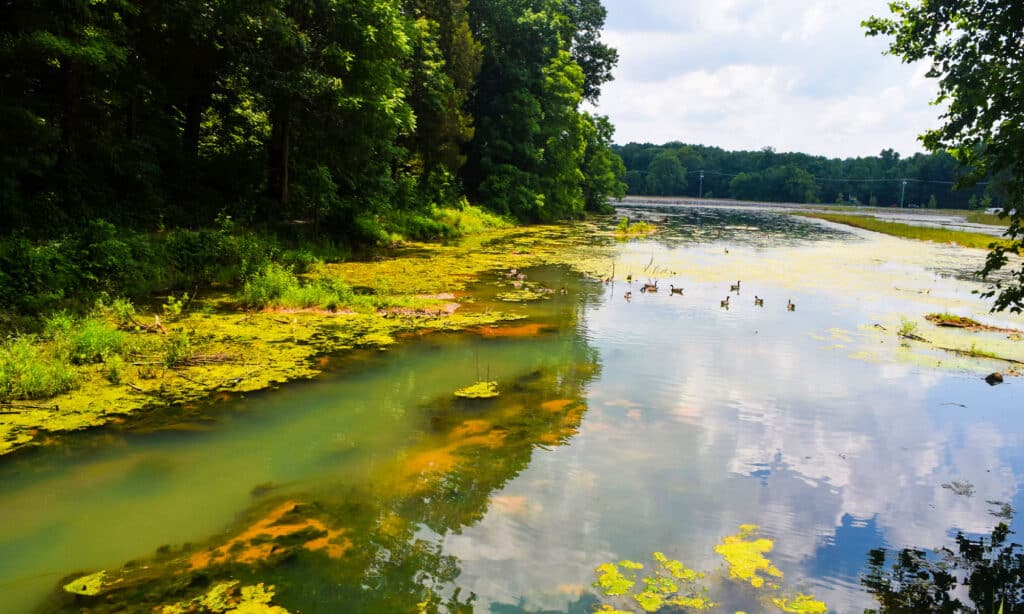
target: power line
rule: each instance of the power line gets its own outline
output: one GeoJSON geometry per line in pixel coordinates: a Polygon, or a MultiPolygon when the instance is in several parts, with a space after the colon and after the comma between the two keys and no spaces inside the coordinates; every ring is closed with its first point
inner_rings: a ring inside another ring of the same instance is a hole
{"type": "MultiPolygon", "coordinates": [[[[865,179],[834,177],[817,177],[812,175],[811,178],[817,182],[860,183],[884,183],[893,182],[898,184],[904,181],[916,183],[946,185],[955,186],[956,182],[952,181],[906,178],[887,178],[865,179]]],[[[728,177],[735,177],[741,174],[746,174],[745,172],[737,173],[726,173],[714,171],[698,170],[685,171],[688,174],[712,175],[728,177]]],[[[992,182],[986,181],[974,183],[972,187],[987,185],[992,182]]]]}

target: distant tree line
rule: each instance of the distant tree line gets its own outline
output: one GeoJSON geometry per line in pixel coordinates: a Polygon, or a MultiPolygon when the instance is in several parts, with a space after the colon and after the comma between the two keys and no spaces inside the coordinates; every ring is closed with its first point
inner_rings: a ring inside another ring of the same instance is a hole
{"type": "Polygon", "coordinates": [[[625,178],[630,195],[686,196],[779,202],[816,203],[856,203],[864,205],[898,206],[900,202],[921,207],[969,209],[998,205],[1003,201],[1000,177],[982,182],[969,189],[954,190],[954,185],[962,171],[954,158],[947,153],[919,154],[904,158],[890,148],[876,156],[841,159],[797,153],[779,153],[767,147],[757,151],[726,151],[721,148],[672,142],[662,145],[631,143],[613,148],[622,158],[627,170],[625,178]]]}
{"type": "Polygon", "coordinates": [[[598,0],[29,0],[0,4],[0,234],[46,237],[78,229],[84,220],[99,219],[138,229],[210,226],[221,212],[248,226],[300,221],[317,232],[354,240],[373,239],[383,224],[437,206],[457,206],[466,199],[525,221],[548,221],[606,207],[608,198],[622,194],[623,166],[610,149],[613,130],[607,119],[581,111],[583,100],[596,100],[618,58],[600,39],[606,12],[598,0]]]}

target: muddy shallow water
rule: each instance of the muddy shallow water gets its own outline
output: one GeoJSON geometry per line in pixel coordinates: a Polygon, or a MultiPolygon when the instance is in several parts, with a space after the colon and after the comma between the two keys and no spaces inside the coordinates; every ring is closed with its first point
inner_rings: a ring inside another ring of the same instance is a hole
{"type": "MultiPolygon", "coordinates": [[[[11,613],[92,607],[87,598],[66,599],[54,592],[70,574],[118,569],[131,559],[165,570],[160,576],[198,573],[276,585],[275,603],[294,612],[393,612],[465,604],[478,612],[587,611],[602,600],[594,567],[620,559],[648,560],[656,550],[708,574],[703,586],[724,611],[759,610],[758,593],[728,580],[717,545],[748,523],[774,544],[768,556],[782,574],[779,592],[812,594],[835,611],[858,612],[874,603],[861,584],[871,549],[948,546],[955,531],[985,535],[999,522],[992,502],[1023,506],[1024,432],[1019,377],[990,388],[981,377],[1008,364],[937,349],[983,347],[1001,356],[1024,361],[1024,343],[1005,334],[939,330],[921,316],[945,310],[1009,328],[1024,329],[1021,317],[993,316],[972,292],[983,252],[905,241],[769,212],[723,209],[631,209],[629,216],[657,219],[663,230],[651,237],[620,242],[606,267],[616,278],[608,285],[557,267],[528,270],[529,279],[567,292],[516,307],[531,318],[485,334],[429,334],[383,352],[351,354],[323,379],[213,405],[206,419],[149,432],[109,430],[72,437],[60,445],[0,462],[0,611],[11,613]],[[268,513],[294,503],[304,506],[307,525],[324,529],[331,547],[300,547],[286,557],[258,557],[234,543],[268,513]],[[493,401],[456,401],[451,392],[480,378],[498,380],[502,395],[493,401]],[[907,323],[933,344],[901,343],[895,332],[907,323]],[[640,293],[640,283],[658,280],[658,293],[640,293]],[[219,556],[233,561],[222,570],[208,565],[219,556]]],[[[163,590],[157,578],[107,601],[136,604],[163,590]]],[[[508,289],[497,272],[483,287],[484,298],[508,289]]]]}

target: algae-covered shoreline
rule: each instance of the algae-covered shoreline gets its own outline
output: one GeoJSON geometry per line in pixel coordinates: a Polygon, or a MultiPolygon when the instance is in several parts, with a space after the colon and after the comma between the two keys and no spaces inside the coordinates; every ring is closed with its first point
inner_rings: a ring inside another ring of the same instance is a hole
{"type": "Polygon", "coordinates": [[[185,340],[187,356],[171,365],[142,356],[124,365],[117,378],[110,378],[105,364],[87,364],[77,367],[78,385],[73,390],[42,400],[11,401],[0,406],[0,456],[46,442],[54,435],[131,420],[131,416],[180,405],[212,402],[298,380],[314,378],[326,370],[324,357],[357,348],[385,349],[405,334],[485,328],[524,317],[513,301],[478,300],[477,293],[466,291],[475,283],[491,279],[504,291],[523,293],[527,300],[537,300],[556,290],[510,275],[506,271],[548,264],[565,264],[582,273],[598,273],[604,249],[593,241],[598,225],[586,223],[557,226],[518,227],[479,234],[451,244],[407,243],[369,261],[325,264],[318,274],[343,281],[357,290],[383,298],[388,305],[406,305],[369,310],[283,309],[241,310],[226,292],[208,295],[193,302],[185,313],[160,321],[160,313],[137,313],[134,319],[141,323],[160,322],[159,330],[136,329],[129,334],[144,348],[156,342],[158,337],[176,335],[185,340]]]}

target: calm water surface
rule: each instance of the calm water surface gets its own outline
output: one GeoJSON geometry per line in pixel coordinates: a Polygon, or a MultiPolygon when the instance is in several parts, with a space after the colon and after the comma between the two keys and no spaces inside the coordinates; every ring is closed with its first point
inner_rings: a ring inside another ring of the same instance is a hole
{"type": "MultiPolygon", "coordinates": [[[[978,376],[987,366],[900,347],[891,330],[900,319],[939,309],[985,314],[968,281],[982,254],[897,241],[770,213],[720,209],[628,210],[632,217],[654,217],[670,228],[656,238],[621,243],[615,260],[617,282],[605,285],[559,268],[530,270],[530,278],[570,292],[520,308],[547,329],[524,336],[430,335],[381,353],[357,353],[321,380],[215,405],[208,413],[215,419],[155,432],[107,431],[75,437],[59,449],[23,455],[0,464],[0,613],[48,611],[47,595],[69,574],[116,568],[157,551],[234,535],[253,513],[292,499],[313,506],[343,529],[352,547],[338,560],[310,554],[236,573],[241,580],[276,584],[277,603],[295,612],[412,612],[428,593],[487,612],[590,611],[596,602],[594,566],[626,558],[647,561],[655,549],[709,574],[708,589],[724,607],[758,608],[721,578],[722,562],[713,547],[743,524],[756,524],[776,545],[769,558],[784,572],[786,591],[812,593],[836,611],[857,613],[874,602],[859,584],[871,549],[947,546],[957,530],[984,535],[996,525],[991,500],[1024,507],[1019,487],[1024,469],[1024,421],[1017,382],[991,388],[978,376]],[[454,403],[450,392],[480,376],[499,380],[504,394],[494,402],[454,403]],[[657,294],[641,294],[637,281],[660,276],[657,294]],[[737,278],[743,281],[728,310],[719,307],[737,278]],[[972,497],[942,486],[956,481],[974,486],[972,497]],[[683,296],[669,295],[668,283],[686,288],[683,296]]],[[[483,285],[497,289],[503,280],[497,273],[483,285]]]]}

